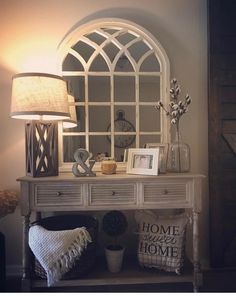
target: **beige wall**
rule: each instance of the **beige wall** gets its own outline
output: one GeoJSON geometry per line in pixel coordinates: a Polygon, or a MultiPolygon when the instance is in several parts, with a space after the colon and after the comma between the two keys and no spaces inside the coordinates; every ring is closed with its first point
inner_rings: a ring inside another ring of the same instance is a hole
{"type": "MultiPolygon", "coordinates": [[[[192,161],[192,171],[207,174],[208,170],[207,121],[207,25],[206,0],[148,0],[144,1],[130,0],[85,0],[43,0],[39,1],[33,0],[2,0],[1,4],[0,17],[1,22],[0,37],[0,98],[1,102],[0,115],[1,120],[0,139],[0,188],[7,188],[19,190],[19,185],[16,181],[17,177],[24,175],[24,123],[18,120],[9,119],[11,88],[11,76],[18,72],[29,71],[56,72],[56,48],[64,36],[79,24],[95,18],[108,17],[118,17],[133,21],[150,31],[160,42],[165,49],[170,60],[171,68],[171,77],[176,77],[182,85],[183,94],[189,92],[193,99],[190,110],[183,119],[182,130],[183,138],[191,145],[192,161]]],[[[1,220],[0,229],[6,236],[7,261],[8,265],[16,265],[21,263],[21,220],[18,208],[15,213],[6,217],[1,220]]],[[[204,187],[202,226],[202,246],[203,258],[207,256],[208,203],[207,186],[207,181],[204,187]]]]}

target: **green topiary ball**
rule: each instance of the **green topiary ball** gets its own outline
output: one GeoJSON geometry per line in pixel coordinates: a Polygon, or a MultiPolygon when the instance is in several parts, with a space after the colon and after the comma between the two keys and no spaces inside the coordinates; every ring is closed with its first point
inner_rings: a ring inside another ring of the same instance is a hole
{"type": "Polygon", "coordinates": [[[127,220],[124,214],[120,211],[115,210],[109,212],[104,215],[102,223],[102,228],[105,233],[110,236],[118,236],[122,234],[126,231],[128,225],[127,220]]]}

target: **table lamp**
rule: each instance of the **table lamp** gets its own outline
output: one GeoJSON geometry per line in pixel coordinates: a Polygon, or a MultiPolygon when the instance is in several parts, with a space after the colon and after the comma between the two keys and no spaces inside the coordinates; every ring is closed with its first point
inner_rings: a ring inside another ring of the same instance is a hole
{"type": "Polygon", "coordinates": [[[21,73],[13,76],[12,87],[11,114],[12,118],[28,120],[25,125],[26,147],[26,174],[33,177],[54,176],[58,175],[58,125],[57,121],[70,118],[68,101],[67,86],[62,77],[56,75],[44,73],[21,73]]]}

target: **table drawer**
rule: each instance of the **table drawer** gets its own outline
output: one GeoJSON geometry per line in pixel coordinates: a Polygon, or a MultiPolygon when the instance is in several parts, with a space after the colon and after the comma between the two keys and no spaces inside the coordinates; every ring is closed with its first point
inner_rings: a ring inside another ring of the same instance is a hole
{"type": "Polygon", "coordinates": [[[152,204],[165,202],[163,203],[170,203],[170,205],[177,202],[188,203],[189,201],[188,187],[188,183],[187,182],[165,183],[166,182],[161,183],[157,182],[159,183],[144,183],[143,185],[144,197],[144,203],[152,204]]]}
{"type": "Polygon", "coordinates": [[[82,203],[82,187],[83,186],[72,183],[74,184],[53,184],[47,185],[43,184],[37,185],[35,187],[35,205],[41,206],[46,205],[44,206],[67,205],[81,205],[82,203]]]}
{"type": "Polygon", "coordinates": [[[135,204],[137,203],[136,198],[136,188],[135,184],[114,184],[110,185],[92,184],[90,186],[90,205],[124,205],[135,204]]]}

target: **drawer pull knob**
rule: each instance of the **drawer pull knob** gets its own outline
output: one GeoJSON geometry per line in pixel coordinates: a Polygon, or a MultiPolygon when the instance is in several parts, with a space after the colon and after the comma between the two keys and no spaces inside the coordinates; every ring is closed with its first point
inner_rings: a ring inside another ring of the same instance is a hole
{"type": "Polygon", "coordinates": [[[62,192],[57,192],[56,195],[58,196],[62,196],[62,192]]]}
{"type": "Polygon", "coordinates": [[[165,194],[163,195],[167,195],[169,192],[166,188],[163,193],[165,194]]]}
{"type": "Polygon", "coordinates": [[[115,196],[116,192],[114,191],[112,191],[112,196],[115,196]]]}

